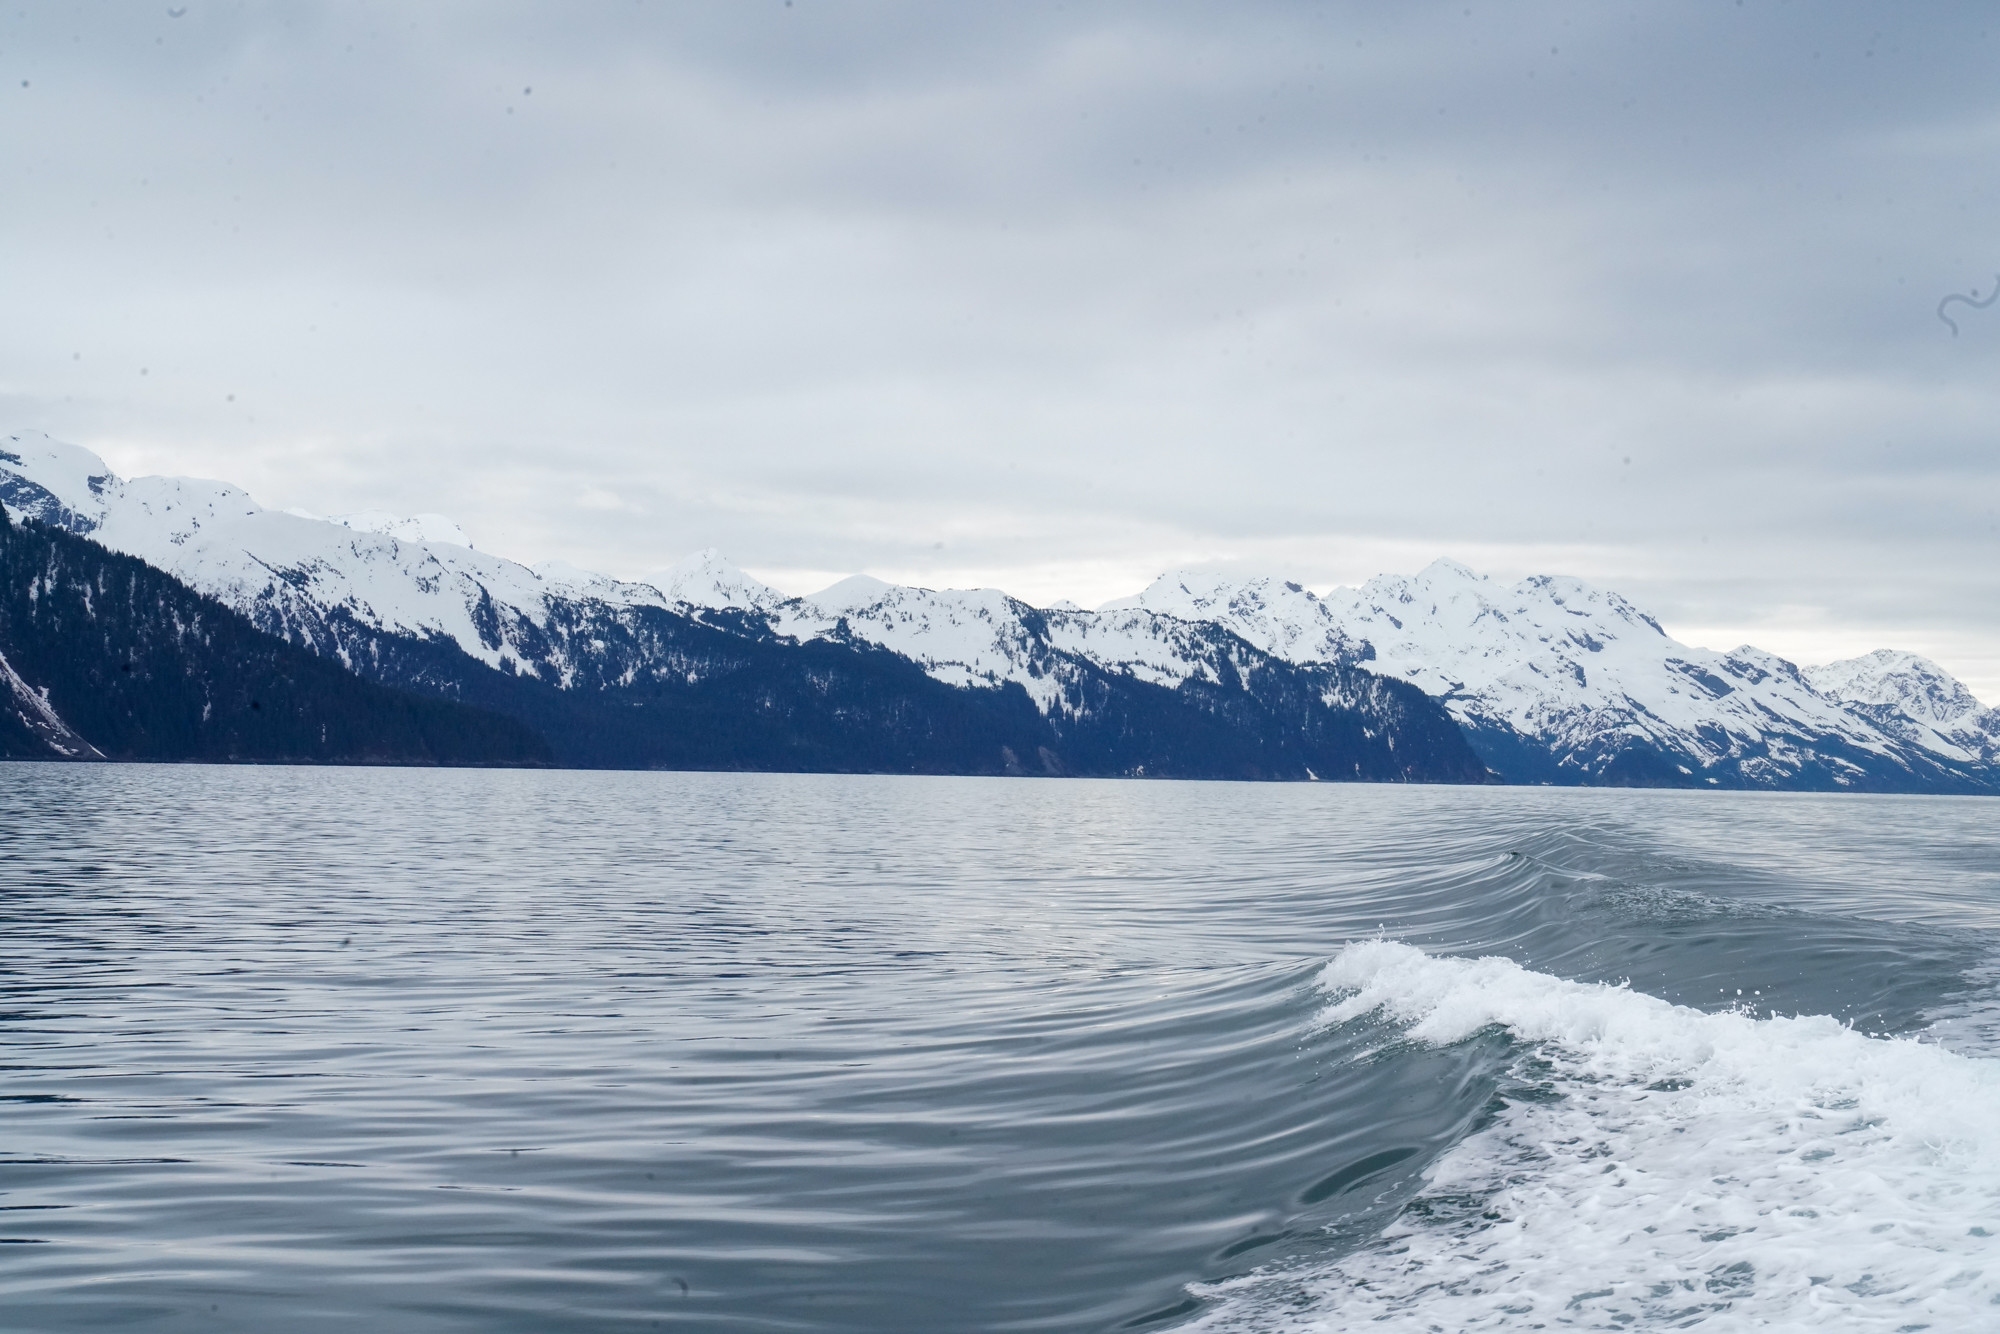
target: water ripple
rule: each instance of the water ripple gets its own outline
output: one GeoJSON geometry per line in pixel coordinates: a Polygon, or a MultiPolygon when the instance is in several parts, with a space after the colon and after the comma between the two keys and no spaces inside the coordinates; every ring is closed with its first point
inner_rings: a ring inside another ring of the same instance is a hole
{"type": "Polygon", "coordinates": [[[10,1329],[336,1329],[369,1319],[396,1330],[1092,1330],[1166,1328],[1204,1309],[1187,1287],[1366,1243],[1420,1195],[1425,1171],[1485,1122],[1520,1056],[1503,1034],[1437,1047],[1321,1020],[1320,970],[1345,944],[1382,934],[1438,954],[1500,954],[1561,978],[1611,981],[1709,1011],[1828,1013],[1868,1031],[1987,1030],[1998,861],[1984,803],[1713,795],[829,777],[16,766],[0,766],[0,1231],[0,1299],[10,1329]]]}

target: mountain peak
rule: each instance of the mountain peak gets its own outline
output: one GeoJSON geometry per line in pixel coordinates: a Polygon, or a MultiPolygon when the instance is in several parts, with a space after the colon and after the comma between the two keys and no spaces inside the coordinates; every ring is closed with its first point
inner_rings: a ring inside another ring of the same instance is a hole
{"type": "Polygon", "coordinates": [[[1889,706],[1930,725],[1947,727],[1987,711],[1984,705],[1958,680],[1932,660],[1909,651],[1881,649],[1853,658],[1808,669],[1805,675],[1817,691],[1845,702],[1889,706]]]}
{"type": "Polygon", "coordinates": [[[1142,609],[1194,619],[1213,605],[1227,602],[1237,583],[1215,572],[1175,569],[1163,572],[1138,594],[1105,602],[1099,609],[1104,611],[1142,609]]]}
{"type": "Polygon", "coordinates": [[[879,603],[898,587],[876,577],[855,573],[815,593],[806,596],[803,600],[827,612],[834,613],[856,610],[879,603]]]}
{"type": "Polygon", "coordinates": [[[1490,582],[1489,577],[1481,574],[1460,562],[1448,557],[1438,557],[1418,572],[1416,578],[1428,583],[1438,583],[1453,582],[1469,584],[1482,584],[1490,582]]]}
{"type": "Polygon", "coordinates": [[[768,609],[785,600],[781,594],[747,574],[728,560],[718,548],[710,547],[691,554],[672,566],[660,582],[660,588],[669,601],[707,608],[768,609]]]}
{"type": "Polygon", "coordinates": [[[0,439],[0,500],[14,513],[75,532],[89,533],[101,523],[107,510],[104,497],[121,483],[100,457],[87,449],[59,441],[40,431],[20,431],[0,439]]]}
{"type": "Polygon", "coordinates": [[[1270,574],[1234,575],[1219,571],[1174,570],[1163,574],[1137,596],[1104,604],[1102,611],[1141,610],[1181,620],[1219,624],[1263,651],[1298,662],[1345,660],[1356,655],[1357,647],[1341,632],[1333,608],[1301,584],[1270,574]]]}

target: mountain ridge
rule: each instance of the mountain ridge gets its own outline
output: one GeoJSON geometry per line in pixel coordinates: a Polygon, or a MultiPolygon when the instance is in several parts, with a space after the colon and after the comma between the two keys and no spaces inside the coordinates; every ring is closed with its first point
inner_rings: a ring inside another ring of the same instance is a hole
{"type": "Polygon", "coordinates": [[[86,450],[18,432],[0,450],[0,501],[144,560],[237,609],[257,625],[381,683],[491,707],[539,729],[565,764],[636,766],[859,769],[911,772],[1026,773],[1481,782],[1487,775],[1454,723],[1419,691],[1340,664],[1292,664],[1257,651],[1222,629],[1140,614],[1046,613],[993,591],[951,595],[857,583],[841,605],[784,598],[705,552],[669,572],[668,591],[551,564],[535,570],[450,541],[412,539],[394,522],[373,517],[364,527],[267,510],[229,484],[165,478],[120,479],[86,450]]]}
{"type": "MultiPolygon", "coordinates": [[[[1177,571],[1096,610],[1036,607],[996,590],[927,590],[854,575],[814,594],[790,598],[744,574],[712,550],[691,554],[657,583],[618,580],[553,561],[531,568],[473,549],[449,519],[368,514],[325,521],[263,509],[237,487],[187,479],[120,479],[88,452],[27,432],[0,441],[0,497],[11,510],[70,528],[159,565],[281,635],[366,672],[371,661],[415,661],[395,640],[449,645],[489,670],[556,689],[636,690],[665,680],[662,665],[712,631],[755,644],[868,646],[912,664],[931,680],[959,689],[1020,691],[1047,726],[1081,732],[1112,690],[1141,716],[1145,688],[1180,695],[1184,727],[1205,728],[1198,715],[1264,688],[1276,697],[1317,691],[1317,708],[1416,716],[1376,681],[1414,688],[1458,725],[1485,767],[1505,781],[1948,792],[2000,790],[2000,718],[1929,660],[1890,651],[1808,670],[1748,645],[1727,653],[1681,644],[1628,598],[1574,578],[1541,575],[1507,586],[1449,560],[1320,596],[1293,581],[1177,571]]],[[[464,689],[469,668],[429,669],[433,689],[464,689]]],[[[740,643],[721,656],[750,671],[740,643]]]]}
{"type": "Polygon", "coordinates": [[[1210,573],[1171,571],[1122,605],[1214,619],[1258,645],[1296,662],[1341,657],[1418,686],[1445,704],[1498,774],[1516,781],[1585,781],[1741,787],[1792,785],[1874,790],[1889,787],[1978,792],[2000,787],[1995,751],[1965,744],[2000,721],[1942,668],[1914,654],[1887,652],[1807,670],[1749,644],[1725,653],[1676,642],[1658,621],[1621,595],[1570,577],[1537,575],[1508,586],[1450,560],[1438,560],[1413,576],[1386,575],[1321,597],[1295,583],[1264,577],[1238,580],[1210,573]],[[1902,710],[1932,696],[1951,699],[1957,743],[1902,710]],[[1903,671],[1902,687],[1877,689],[1862,702],[1860,681],[1874,679],[1887,662],[1903,671]],[[1849,699],[1815,684],[1848,681],[1849,699]]]}

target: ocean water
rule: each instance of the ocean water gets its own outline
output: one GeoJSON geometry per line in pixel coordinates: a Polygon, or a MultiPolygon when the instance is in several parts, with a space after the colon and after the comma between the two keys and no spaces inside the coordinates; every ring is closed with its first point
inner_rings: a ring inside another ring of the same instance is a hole
{"type": "Polygon", "coordinates": [[[1683,793],[683,774],[0,765],[0,1330],[889,1331],[2000,1329],[2000,805],[1994,801],[1683,793]]]}

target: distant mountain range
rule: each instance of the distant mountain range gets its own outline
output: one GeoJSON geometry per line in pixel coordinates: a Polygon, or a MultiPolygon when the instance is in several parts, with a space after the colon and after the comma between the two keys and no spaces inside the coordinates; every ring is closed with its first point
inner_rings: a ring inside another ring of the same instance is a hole
{"type": "Polygon", "coordinates": [[[1747,644],[1726,653],[1680,644],[1627,599],[1567,577],[1535,576],[1509,587],[1442,559],[1413,576],[1384,576],[1321,598],[1295,584],[1269,579],[1238,581],[1185,573],[1164,576],[1127,605],[1223,625],[1259,647],[1293,661],[1346,660],[1414,684],[1444,704],[1495,773],[1513,782],[1786,789],[1966,792],[2000,791],[2000,711],[1987,709],[1941,667],[1914,654],[1887,651],[1807,669],[1747,644]]]}
{"type": "Polygon", "coordinates": [[[256,627],[382,684],[506,714],[544,738],[556,763],[613,766],[1181,776],[1944,792],[2000,792],[2000,720],[1938,666],[1914,655],[1886,652],[1806,670],[1749,646],[1725,654],[1679,644],[1627,600],[1568,578],[1535,577],[1508,588],[1448,561],[1321,597],[1292,582],[1175,573],[1100,611],[1037,608],[992,590],[934,592],[857,576],[807,598],[785,597],[704,551],[655,584],[623,582],[553,563],[533,569],[474,550],[448,519],[365,514],[330,520],[264,509],[234,486],[186,479],[118,479],[92,453],[26,432],[0,441],[0,499],[13,515],[129,553],[238,612],[256,627]]]}
{"type": "Polygon", "coordinates": [[[708,556],[690,561],[661,589],[549,566],[538,572],[438,537],[443,521],[424,520],[421,539],[382,515],[329,521],[263,509],[236,487],[182,479],[118,479],[88,452],[25,432],[0,442],[0,501],[24,522],[81,537],[144,561],[236,611],[262,631],[322,656],[375,683],[500,713],[534,730],[560,764],[592,766],[1454,782],[1484,782],[1487,773],[1455,722],[1419,689],[1343,663],[1293,663],[1255,649],[1227,630],[1145,613],[1045,613],[995,593],[930,595],[929,624],[911,628],[934,653],[915,657],[881,641],[883,625],[856,610],[782,597],[708,556]]]}

